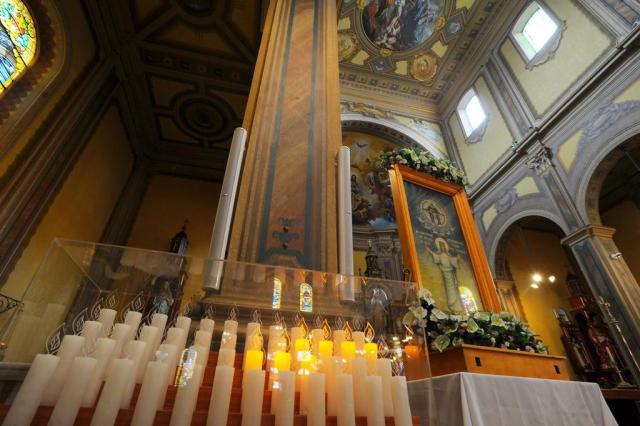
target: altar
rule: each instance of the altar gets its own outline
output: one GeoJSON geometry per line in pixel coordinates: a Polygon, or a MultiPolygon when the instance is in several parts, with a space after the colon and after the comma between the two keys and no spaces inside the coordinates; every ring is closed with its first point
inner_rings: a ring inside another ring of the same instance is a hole
{"type": "Polygon", "coordinates": [[[618,424],[609,409],[597,384],[591,383],[503,376],[469,373],[456,373],[427,379],[417,380],[408,383],[412,415],[420,417],[421,426],[473,426],[484,425],[488,426],[537,425],[613,426],[618,424]]]}

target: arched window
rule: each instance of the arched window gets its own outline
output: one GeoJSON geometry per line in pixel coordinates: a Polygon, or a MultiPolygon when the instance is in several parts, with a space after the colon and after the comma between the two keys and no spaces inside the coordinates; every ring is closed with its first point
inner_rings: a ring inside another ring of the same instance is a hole
{"type": "Polygon", "coordinates": [[[30,13],[23,1],[17,0],[0,0],[0,94],[12,84],[34,62],[37,48],[37,38],[35,25],[30,13]]]}

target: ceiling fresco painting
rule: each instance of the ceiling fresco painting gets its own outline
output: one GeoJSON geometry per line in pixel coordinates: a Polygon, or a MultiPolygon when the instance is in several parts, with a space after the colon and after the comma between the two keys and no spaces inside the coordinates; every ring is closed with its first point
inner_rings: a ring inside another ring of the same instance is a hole
{"type": "Polygon", "coordinates": [[[341,87],[375,96],[395,96],[400,101],[408,98],[436,106],[442,101],[444,94],[453,84],[459,73],[459,67],[470,47],[491,19],[504,4],[505,0],[343,0],[339,15],[338,30],[341,87]]]}

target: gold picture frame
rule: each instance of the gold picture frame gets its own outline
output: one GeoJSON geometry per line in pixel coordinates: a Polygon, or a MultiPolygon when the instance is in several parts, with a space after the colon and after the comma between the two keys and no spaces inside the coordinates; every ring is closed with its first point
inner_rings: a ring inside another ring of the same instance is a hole
{"type": "MultiPolygon", "coordinates": [[[[396,164],[389,169],[390,181],[402,251],[405,264],[410,268],[413,280],[418,284],[419,288],[426,288],[431,290],[429,283],[425,282],[423,275],[427,275],[421,266],[420,255],[423,260],[430,257],[426,251],[431,252],[434,260],[441,252],[441,246],[445,251],[445,255],[449,254],[447,242],[445,238],[435,238],[437,252],[432,251],[425,243],[420,244],[423,252],[419,253],[416,248],[416,235],[413,224],[407,197],[406,187],[414,193],[418,189],[412,186],[405,187],[406,182],[412,184],[424,191],[424,200],[432,192],[443,194],[452,200],[457,221],[449,219],[452,224],[446,229],[459,229],[464,241],[457,241],[458,245],[462,244],[466,245],[465,259],[470,264],[477,291],[481,299],[484,310],[498,312],[501,307],[493,279],[464,188],[458,185],[442,181],[424,173],[396,164]]],[[[435,227],[448,220],[434,207],[433,213],[436,219],[435,227]]],[[[444,290],[448,295],[447,280],[443,277],[444,290]]],[[[450,297],[448,298],[449,308],[453,310],[450,297]]],[[[411,205],[414,211],[417,206],[411,205]]],[[[457,280],[455,273],[453,279],[457,280]]],[[[458,285],[458,280],[453,282],[458,285]]],[[[425,217],[430,213],[424,213],[425,217]]],[[[421,209],[426,207],[421,205],[421,209]]]]}

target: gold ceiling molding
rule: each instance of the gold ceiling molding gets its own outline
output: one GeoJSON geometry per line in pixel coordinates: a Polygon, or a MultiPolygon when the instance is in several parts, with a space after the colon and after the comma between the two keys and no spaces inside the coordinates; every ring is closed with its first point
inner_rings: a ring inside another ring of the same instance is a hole
{"type": "Polygon", "coordinates": [[[427,85],[432,85],[438,69],[438,60],[436,56],[428,52],[426,52],[415,56],[411,62],[410,69],[411,76],[427,85]]]}
{"type": "Polygon", "coordinates": [[[359,45],[357,37],[354,33],[348,32],[340,32],[338,35],[338,43],[339,61],[342,62],[346,60],[350,60],[354,56],[358,50],[358,45],[359,45]]]}

